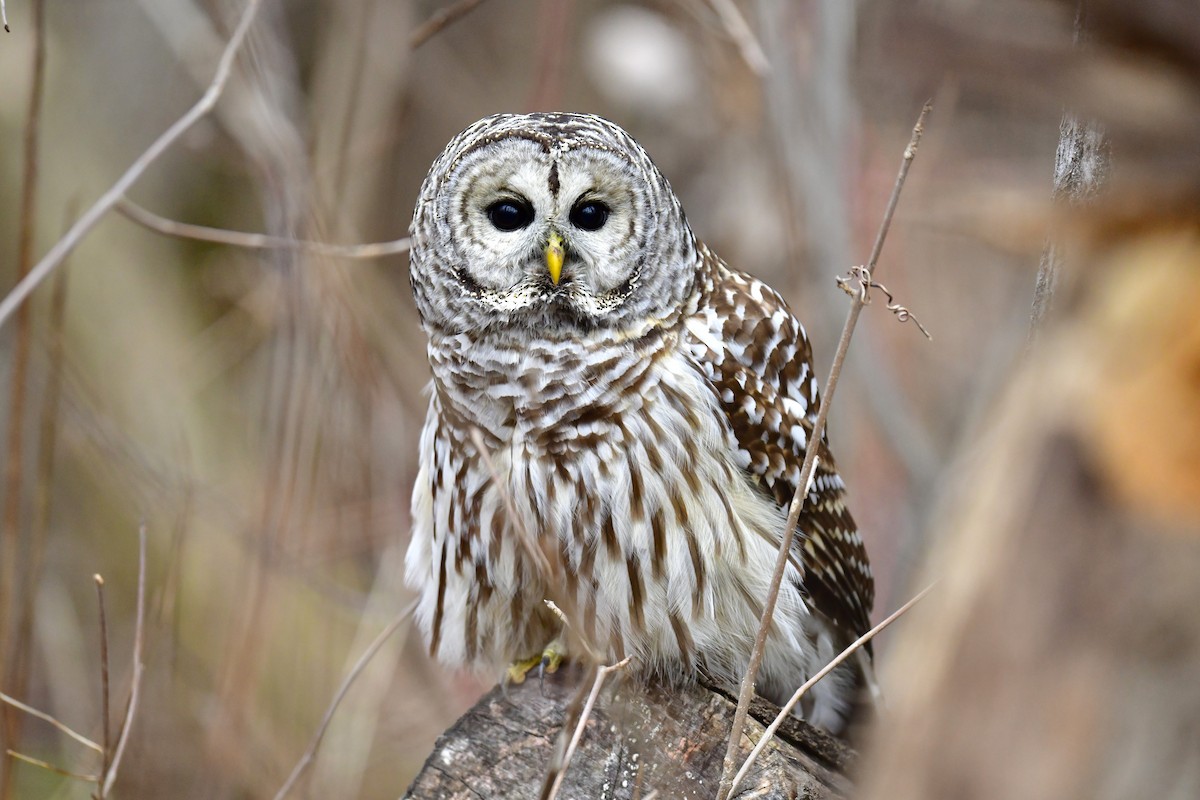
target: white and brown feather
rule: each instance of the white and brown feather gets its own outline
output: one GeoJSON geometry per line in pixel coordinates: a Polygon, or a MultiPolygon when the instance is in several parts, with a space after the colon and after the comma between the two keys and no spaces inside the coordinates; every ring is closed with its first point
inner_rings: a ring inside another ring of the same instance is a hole
{"type": "MultiPolygon", "coordinates": [[[[504,115],[479,122],[455,139],[431,169],[413,224],[412,282],[429,342],[432,390],[413,499],[413,534],[407,560],[407,580],[418,591],[417,622],[434,655],[447,662],[496,665],[536,654],[561,631],[543,600],[552,599],[565,611],[572,634],[608,660],[633,655],[643,672],[688,678],[700,666],[721,679],[737,680],[745,666],[819,400],[805,332],[776,292],[727,266],[696,241],[669,186],[638,145],[612,123],[585,115],[504,115]],[[597,256],[579,236],[561,288],[536,279],[536,251],[518,269],[464,209],[505,168],[523,177],[548,175],[546,188],[526,186],[554,224],[558,188],[583,173],[628,202],[627,230],[611,249],[597,256]],[[538,570],[521,542],[531,538],[550,562],[549,575],[538,570]],[[615,276],[613,285],[595,285],[596,258],[615,276]],[[471,435],[478,428],[493,467],[487,469],[471,435]],[[494,252],[498,268],[481,264],[494,252]]],[[[844,503],[844,487],[823,441],[822,463],[804,511],[758,684],[762,694],[779,701],[865,628],[874,595],[865,549],[844,503]]],[[[840,728],[853,695],[855,675],[847,669],[820,683],[804,713],[818,725],[840,728]]]]}

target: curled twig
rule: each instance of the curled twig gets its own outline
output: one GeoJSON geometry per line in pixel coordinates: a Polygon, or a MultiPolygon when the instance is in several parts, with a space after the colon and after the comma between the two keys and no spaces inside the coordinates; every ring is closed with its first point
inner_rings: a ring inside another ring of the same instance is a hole
{"type": "Polygon", "coordinates": [[[844,292],[853,297],[857,296],[864,305],[870,304],[869,289],[878,289],[886,295],[888,301],[886,308],[893,313],[900,322],[912,321],[928,339],[932,341],[932,336],[908,308],[895,302],[892,292],[883,284],[873,280],[869,270],[863,265],[850,267],[848,276],[844,277],[840,276],[836,278],[836,283],[844,292]],[[857,289],[851,284],[857,284],[857,289]]]}
{"type": "MultiPolygon", "coordinates": [[[[717,795],[719,800],[728,799],[735,772],[740,741],[751,701],[755,691],[755,682],[783,577],[788,562],[800,512],[803,506],[806,488],[815,472],[818,443],[822,441],[828,412],[841,372],[843,362],[859,316],[868,299],[865,286],[854,298],[850,306],[825,387],[823,401],[820,405],[807,446],[797,485],[797,493],[793,500],[781,540],[758,631],[747,670],[742,681],[717,795]]],[[[924,130],[924,122],[932,107],[932,101],[927,101],[913,129],[867,265],[868,275],[874,270],[893,217],[904,183],[924,130]]]]}

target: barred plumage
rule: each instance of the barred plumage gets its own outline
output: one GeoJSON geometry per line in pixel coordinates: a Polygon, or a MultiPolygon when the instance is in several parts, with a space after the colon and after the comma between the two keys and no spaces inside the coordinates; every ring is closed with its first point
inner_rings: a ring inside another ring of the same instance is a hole
{"type": "MultiPolygon", "coordinates": [[[[819,400],[806,333],[776,291],[728,267],[694,238],[674,193],[642,148],[619,127],[591,115],[535,114],[486,117],[455,138],[431,167],[412,222],[411,283],[429,343],[432,391],[413,499],[413,533],[407,559],[407,580],[419,594],[416,618],[433,654],[447,663],[499,664],[536,655],[561,632],[546,598],[563,608],[572,634],[606,660],[632,655],[642,671],[687,677],[700,665],[719,678],[738,679],[746,664],[785,519],[819,400]],[[529,546],[536,546],[550,566],[541,572],[529,546]],[[478,453],[474,430],[488,453],[478,453]]],[[[865,550],[844,502],[844,487],[823,441],[821,463],[805,508],[759,680],[759,691],[778,702],[867,627],[874,591],[865,550]]],[[[856,678],[847,668],[819,684],[804,715],[835,731],[844,721],[856,678]]]]}

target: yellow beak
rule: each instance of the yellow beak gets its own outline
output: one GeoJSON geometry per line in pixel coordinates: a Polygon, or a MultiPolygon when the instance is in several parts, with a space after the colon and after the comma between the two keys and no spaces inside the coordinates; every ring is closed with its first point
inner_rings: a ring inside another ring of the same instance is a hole
{"type": "Polygon", "coordinates": [[[545,253],[546,262],[551,281],[555,285],[559,284],[565,254],[562,237],[556,232],[551,232],[548,237],[545,253]]]}

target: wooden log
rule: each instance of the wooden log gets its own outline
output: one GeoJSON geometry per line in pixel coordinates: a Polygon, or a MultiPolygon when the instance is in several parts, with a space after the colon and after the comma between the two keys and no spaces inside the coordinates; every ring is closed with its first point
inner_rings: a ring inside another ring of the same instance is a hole
{"type": "MultiPolygon", "coordinates": [[[[733,695],[709,685],[665,686],[613,675],[585,724],[584,734],[567,769],[559,796],[563,800],[644,798],[657,789],[657,798],[709,798],[715,796],[735,705],[733,695]]],[[[414,800],[480,800],[484,798],[539,798],[568,717],[578,719],[578,707],[591,686],[591,677],[581,669],[564,669],[540,682],[535,677],[518,686],[496,687],[439,738],[431,755],[405,796],[414,800]]],[[[846,744],[800,721],[788,721],[773,744],[765,750],[737,797],[834,799],[849,797],[851,786],[844,773],[856,757],[846,744]]],[[[778,710],[768,702],[757,700],[743,740],[743,758],[778,710]]]]}

